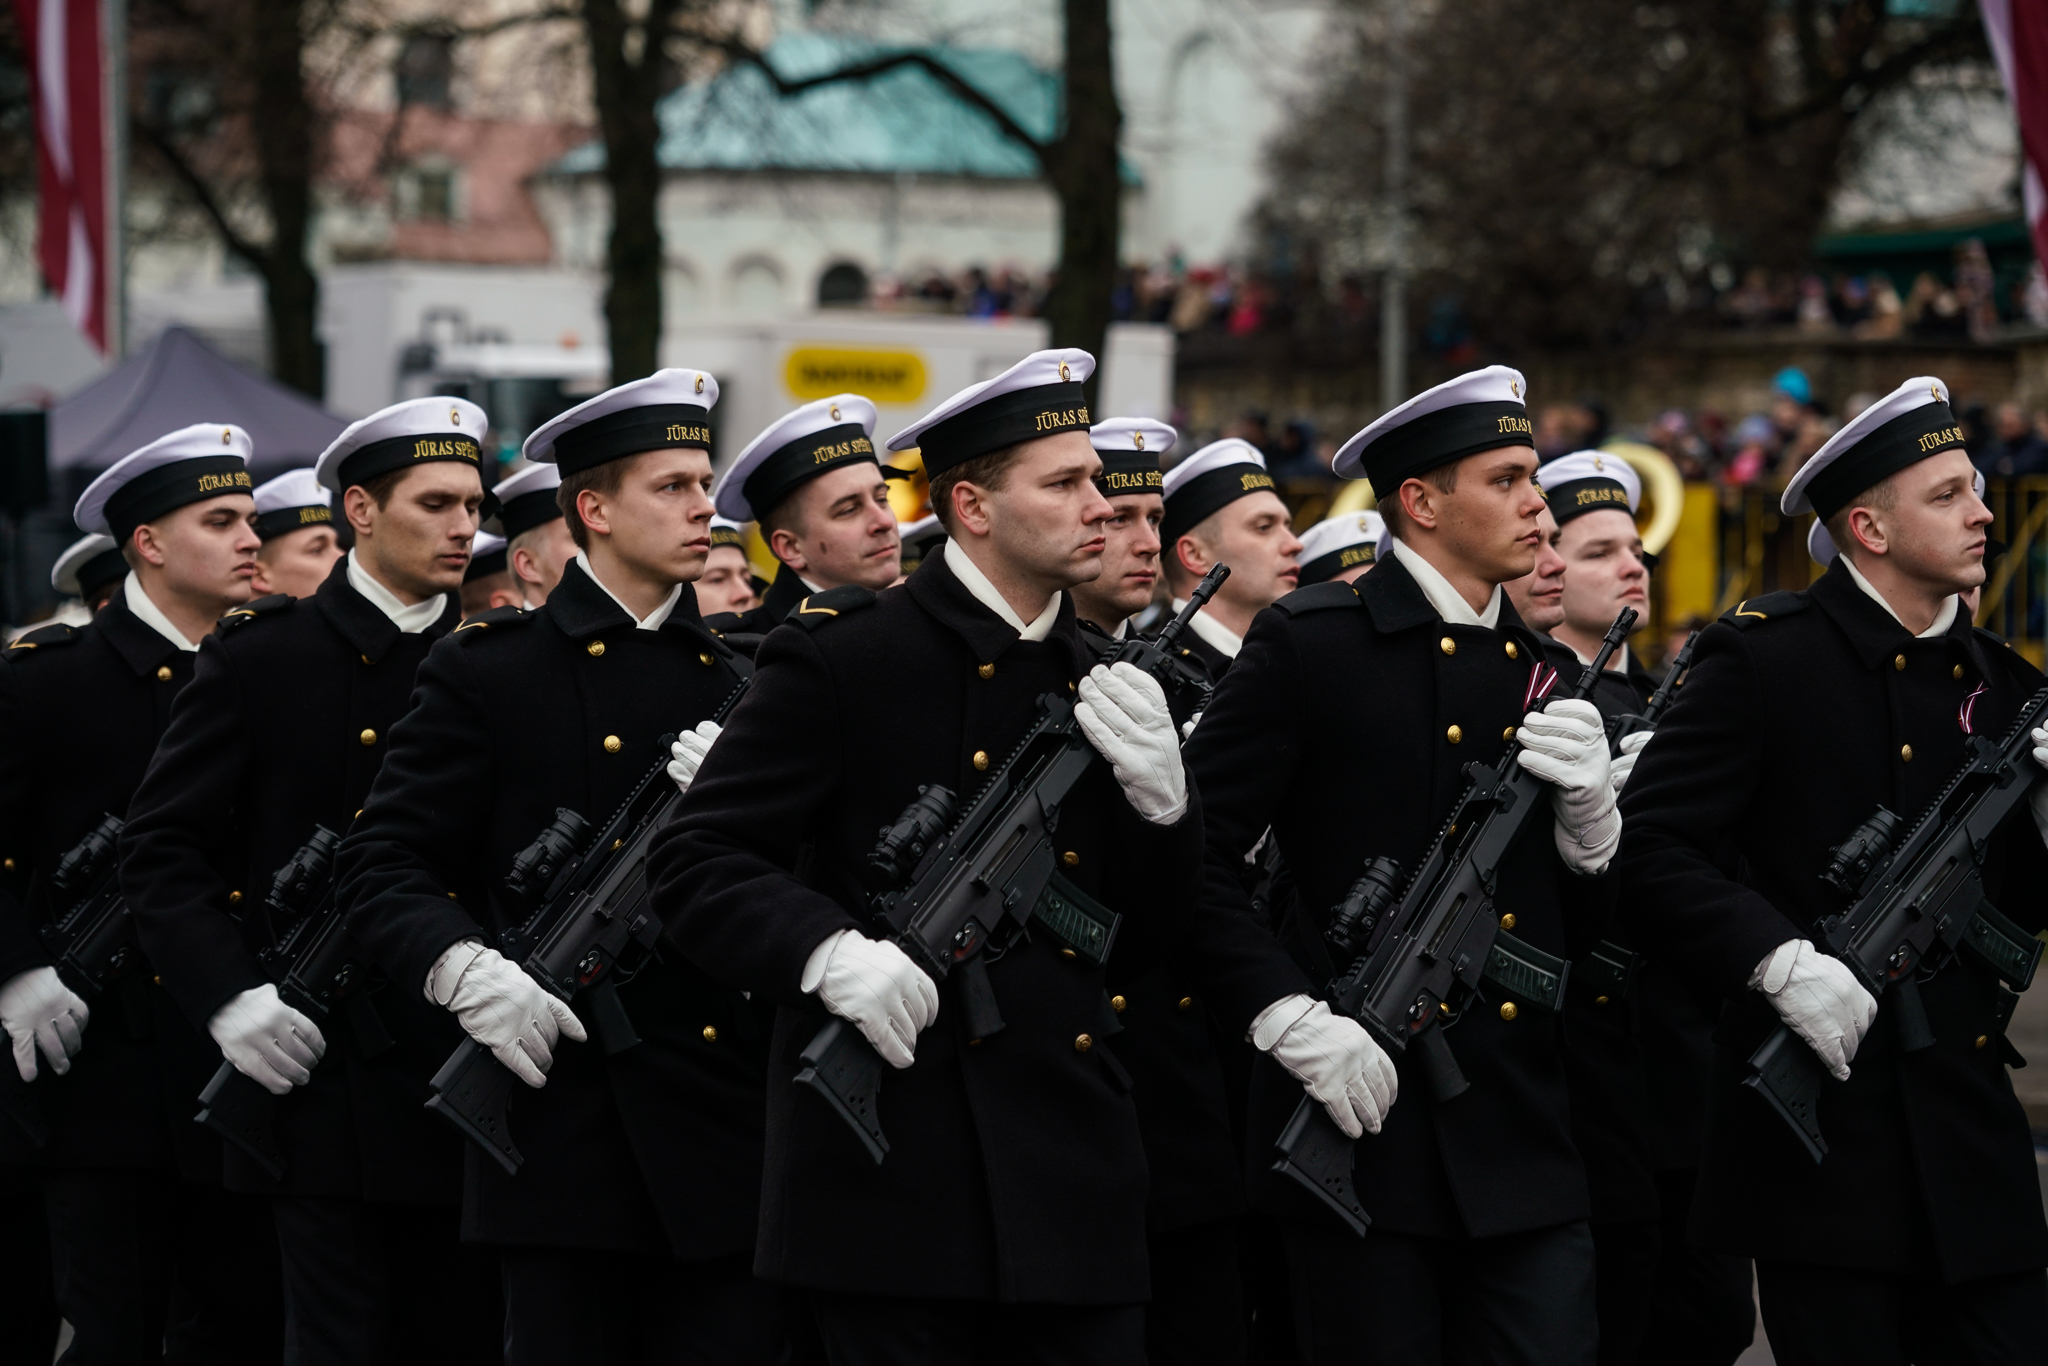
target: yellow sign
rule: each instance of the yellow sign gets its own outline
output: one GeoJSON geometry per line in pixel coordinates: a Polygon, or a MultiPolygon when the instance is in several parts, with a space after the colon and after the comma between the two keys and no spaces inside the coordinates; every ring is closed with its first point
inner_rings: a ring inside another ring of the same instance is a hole
{"type": "Polygon", "coordinates": [[[796,399],[807,401],[848,392],[861,394],[880,404],[909,404],[920,400],[927,386],[927,373],[921,357],[909,351],[811,347],[799,347],[790,351],[785,364],[785,386],[796,399]]]}

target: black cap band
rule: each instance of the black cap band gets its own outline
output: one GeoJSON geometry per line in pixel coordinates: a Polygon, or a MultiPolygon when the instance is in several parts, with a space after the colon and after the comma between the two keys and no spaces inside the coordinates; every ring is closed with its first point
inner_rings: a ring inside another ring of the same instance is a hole
{"type": "Polygon", "coordinates": [[[1103,463],[1102,473],[1095,480],[1098,489],[1106,498],[1145,493],[1163,493],[1163,482],[1158,455],[1152,452],[1119,450],[1097,451],[1103,463]]]}
{"type": "Polygon", "coordinates": [[[1525,405],[1518,402],[1493,402],[1456,405],[1422,416],[1382,434],[1363,450],[1359,459],[1379,501],[1390,501],[1402,482],[1479,452],[1511,445],[1534,446],[1532,425],[1525,405]]]}
{"type": "Polygon", "coordinates": [[[1274,481],[1266,468],[1248,461],[1220,467],[1195,476],[1177,488],[1166,498],[1161,533],[1162,543],[1168,547],[1209,516],[1234,501],[1258,492],[1274,490],[1274,481]]]}
{"type": "Polygon", "coordinates": [[[466,585],[486,576],[508,571],[509,566],[508,551],[505,546],[481,555],[473,555],[464,573],[463,581],[466,585]]]}
{"type": "Polygon", "coordinates": [[[125,545],[137,527],[184,505],[228,494],[252,492],[253,484],[242,457],[234,455],[194,457],[158,467],[130,480],[110,496],[103,511],[116,542],[125,545]]]}
{"type": "Polygon", "coordinates": [[[337,479],[342,489],[367,483],[385,474],[421,463],[445,461],[464,463],[480,470],[480,449],[475,439],[465,434],[422,434],[387,438],[368,443],[342,458],[337,469],[337,479]]]}
{"type": "Polygon", "coordinates": [[[654,404],[614,412],[563,432],[552,444],[558,470],[565,476],[620,458],[652,450],[696,448],[710,450],[712,442],[709,409],[695,404],[654,404]]]}
{"type": "Polygon", "coordinates": [[[1836,457],[1807,484],[1806,495],[1822,523],[1852,503],[1856,497],[1893,474],[1949,448],[1961,448],[1965,436],[1946,401],[1922,405],[1884,423],[1836,457]]]}
{"type": "Polygon", "coordinates": [[[326,504],[312,504],[276,509],[258,514],[253,525],[260,539],[267,542],[289,532],[312,526],[331,525],[333,518],[331,507],[326,504]]]}
{"type": "Polygon", "coordinates": [[[995,397],[933,425],[922,433],[918,441],[928,479],[968,460],[1038,438],[1091,426],[1082,383],[1070,382],[1036,386],[995,397]]]}
{"type": "Polygon", "coordinates": [[[527,532],[564,516],[555,487],[520,494],[503,503],[499,515],[499,523],[508,542],[527,532]]]}
{"type": "Polygon", "coordinates": [[[1323,554],[1301,565],[1298,580],[1299,587],[1327,581],[1346,570],[1361,565],[1370,565],[1376,561],[1377,547],[1374,542],[1365,542],[1323,554]]]}
{"type": "Polygon", "coordinates": [[[102,552],[84,561],[75,572],[74,576],[78,584],[81,597],[90,597],[97,588],[124,579],[130,568],[119,547],[102,552]]]}
{"type": "Polygon", "coordinates": [[[800,486],[834,468],[851,463],[865,462],[877,465],[877,478],[881,477],[876,449],[867,429],[857,422],[832,426],[791,441],[764,457],[742,483],[742,491],[756,518],[771,512],[800,486]]]}
{"type": "Polygon", "coordinates": [[[1617,510],[1633,517],[1626,488],[1618,481],[1603,476],[1566,481],[1553,487],[1545,487],[1544,492],[1553,520],[1561,527],[1581,514],[1603,510],[1617,510]]]}
{"type": "Polygon", "coordinates": [[[736,528],[712,526],[709,533],[711,549],[728,546],[744,551],[745,539],[741,530],[736,528]]]}

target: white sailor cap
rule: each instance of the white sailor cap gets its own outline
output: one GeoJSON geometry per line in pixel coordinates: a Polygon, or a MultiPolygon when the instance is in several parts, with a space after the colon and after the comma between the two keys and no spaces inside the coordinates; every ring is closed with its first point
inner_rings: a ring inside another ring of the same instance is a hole
{"type": "Polygon", "coordinates": [[[1404,481],[1479,452],[1516,444],[1534,447],[1533,426],[1526,408],[1526,380],[1517,369],[1495,365],[1465,374],[1426,390],[1389,411],[1345,442],[1332,461],[1335,474],[1346,479],[1369,478],[1377,498],[1387,500],[1404,481]]]}
{"type": "Polygon", "coordinates": [[[74,507],[74,520],[82,531],[107,533],[124,545],[136,527],[184,505],[229,494],[249,495],[254,487],[246,466],[252,449],[248,433],[234,424],[202,422],[167,434],[126,456],[92,481],[74,507]]]}
{"type": "Polygon", "coordinates": [[[489,424],[483,409],[468,400],[449,396],[437,396],[404,401],[387,407],[348,426],[322,454],[314,466],[319,483],[336,493],[419,463],[442,461],[464,463],[480,471],[481,445],[489,424]]]}
{"type": "Polygon", "coordinates": [[[54,590],[67,597],[88,597],[100,586],[125,578],[129,567],[114,538],[101,533],[92,533],[78,539],[62,553],[53,567],[50,581],[54,590]]]}
{"type": "Polygon", "coordinates": [[[331,524],[333,520],[331,505],[332,492],[320,485],[314,470],[309,467],[289,471],[256,487],[253,494],[256,506],[255,529],[261,540],[267,541],[304,527],[331,524]]]}
{"type": "Polygon", "coordinates": [[[561,483],[561,472],[554,464],[530,463],[495,485],[491,491],[499,505],[497,520],[503,535],[509,540],[564,515],[555,494],[561,483]]]}
{"type": "Polygon", "coordinates": [[[1238,499],[1275,487],[1260,450],[1240,438],[1225,438],[1198,449],[1165,473],[1163,480],[1165,509],[1160,531],[1162,542],[1169,546],[1210,515],[1238,499]]]}
{"type": "Polygon", "coordinates": [[[668,367],[646,377],[611,388],[549,420],[527,437],[521,452],[528,461],[556,464],[565,477],[616,459],[657,449],[711,448],[710,412],[719,397],[718,381],[706,371],[668,367]]]}
{"type": "Polygon", "coordinates": [[[712,494],[718,513],[741,523],[773,511],[801,485],[841,465],[864,462],[880,465],[872,437],[877,418],[875,403],[859,394],[845,393],[812,401],[782,416],[752,440],[721,475],[712,494]]]}
{"type": "Polygon", "coordinates": [[[1789,516],[1812,510],[1823,523],[1864,492],[1896,472],[1940,452],[1963,446],[1963,429],[1951,410],[1946,385],[1934,376],[1912,378],[1856,416],[1831,437],[1795,474],[1782,495],[1781,511],[1789,516]]]}
{"type": "Polygon", "coordinates": [[[1596,450],[1583,450],[1553,459],[1539,467],[1536,479],[1545,496],[1554,521],[1560,527],[1582,514],[1605,509],[1625,511],[1632,516],[1640,506],[1642,489],[1640,476],[1628,461],[1613,453],[1596,450]]]}
{"type": "Polygon", "coordinates": [[[473,538],[470,561],[465,570],[463,582],[468,583],[493,574],[507,571],[509,564],[507,554],[507,538],[488,531],[479,530],[473,538]]]}
{"type": "Polygon", "coordinates": [[[1357,565],[1374,563],[1379,556],[1379,544],[1385,529],[1381,514],[1368,510],[1330,518],[1316,524],[1301,534],[1299,585],[1303,586],[1327,581],[1357,565]]]}
{"type": "MultiPolygon", "coordinates": [[[[1810,556],[1818,563],[1825,565],[1832,563],[1839,551],[1824,523],[1817,517],[1808,530],[1807,540],[1810,556]]],[[[1976,495],[1981,501],[1987,484],[1983,473],[1980,469],[1974,476],[1973,487],[1976,495]]]]}
{"type": "Polygon", "coordinates": [[[1102,471],[1095,482],[1105,497],[1151,492],[1164,493],[1160,463],[1162,456],[1171,449],[1179,437],[1175,428],[1165,422],[1144,418],[1110,418],[1090,428],[1091,443],[1102,460],[1102,471]]]}
{"type": "Polygon", "coordinates": [[[709,528],[710,548],[715,549],[722,546],[730,546],[745,551],[745,529],[741,523],[715,514],[711,519],[709,528]]]}
{"type": "Polygon", "coordinates": [[[966,461],[1033,439],[1090,426],[1090,416],[1082,386],[1095,369],[1095,357],[1075,347],[1036,351],[995,377],[959,391],[887,441],[889,451],[920,447],[928,479],[966,461]]]}

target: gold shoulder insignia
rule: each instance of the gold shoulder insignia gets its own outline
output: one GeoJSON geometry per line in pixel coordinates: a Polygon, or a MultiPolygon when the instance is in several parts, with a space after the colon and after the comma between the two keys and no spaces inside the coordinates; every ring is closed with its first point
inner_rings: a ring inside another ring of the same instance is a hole
{"type": "Polygon", "coordinates": [[[808,596],[800,601],[797,610],[798,614],[837,616],[839,612],[835,609],[820,607],[814,608],[809,605],[810,599],[808,596]]]}
{"type": "Polygon", "coordinates": [[[1738,604],[1734,615],[1741,617],[1751,617],[1761,620],[1768,620],[1768,614],[1760,612],[1745,610],[1749,600],[1745,600],[1738,604]]]}

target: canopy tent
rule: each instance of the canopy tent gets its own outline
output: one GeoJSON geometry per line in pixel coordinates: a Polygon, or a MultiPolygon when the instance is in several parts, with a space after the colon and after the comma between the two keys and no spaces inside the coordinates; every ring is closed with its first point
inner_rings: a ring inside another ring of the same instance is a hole
{"type": "Polygon", "coordinates": [[[70,482],[77,483],[169,431],[195,423],[232,422],[250,432],[253,448],[252,470],[258,481],[291,468],[309,465],[348,424],[302,394],[239,367],[184,327],[172,326],[110,371],[49,410],[49,462],[55,485],[64,486],[60,471],[75,471],[70,482]]]}

